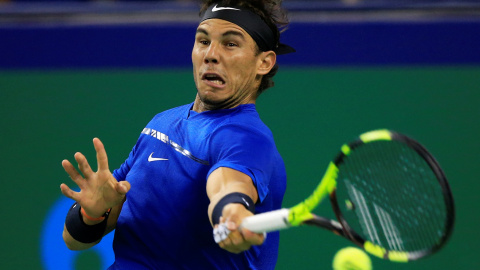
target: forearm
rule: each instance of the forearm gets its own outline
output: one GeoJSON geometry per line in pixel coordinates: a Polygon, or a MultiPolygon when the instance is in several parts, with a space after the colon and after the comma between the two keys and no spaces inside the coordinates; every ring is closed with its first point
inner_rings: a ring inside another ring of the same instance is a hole
{"type": "Polygon", "coordinates": [[[250,178],[242,173],[226,168],[220,168],[213,172],[207,184],[207,193],[209,197],[210,201],[208,212],[209,218],[211,219],[213,211],[215,207],[222,198],[229,194],[236,193],[240,193],[244,194],[249,197],[255,204],[258,199],[258,196],[255,188],[250,178]]]}
{"type": "Polygon", "coordinates": [[[65,225],[64,224],[64,228],[62,236],[63,236],[63,239],[68,249],[73,250],[83,250],[88,249],[94,246],[100,242],[101,240],[100,238],[98,241],[91,243],[83,243],[76,240],[71,236],[67,229],[65,225]]]}
{"type": "Polygon", "coordinates": [[[254,214],[255,210],[254,206],[258,199],[258,195],[255,187],[250,177],[247,175],[229,168],[219,168],[210,174],[207,184],[207,194],[210,200],[209,210],[208,213],[214,227],[214,238],[221,248],[233,253],[239,253],[249,249],[253,245],[261,245],[265,239],[263,234],[256,234],[245,229],[239,228],[243,219],[254,214]]]}
{"type": "MultiPolygon", "coordinates": [[[[64,226],[63,235],[63,239],[67,247],[72,250],[84,250],[93,247],[101,241],[102,237],[110,232],[115,229],[116,223],[122,207],[123,203],[113,208],[112,208],[107,217],[106,220],[90,220],[81,213],[81,220],[76,220],[77,224],[75,226],[71,225],[72,220],[68,220],[68,215],[66,222],[64,226]],[[98,236],[92,240],[85,240],[85,238],[91,238],[87,235],[90,233],[94,233],[98,236]],[[100,233],[98,229],[94,231],[89,231],[96,226],[102,226],[100,233]],[[67,227],[67,222],[71,222],[69,226],[72,231],[72,234],[69,231],[67,227]],[[78,230],[80,226],[82,231],[79,238],[79,234],[78,230]],[[107,223],[102,225],[104,226],[98,225],[103,222],[107,223]],[[71,235],[76,235],[77,240],[71,235]]],[[[75,213],[74,217],[78,217],[78,211],[76,215],[75,213]]]]}

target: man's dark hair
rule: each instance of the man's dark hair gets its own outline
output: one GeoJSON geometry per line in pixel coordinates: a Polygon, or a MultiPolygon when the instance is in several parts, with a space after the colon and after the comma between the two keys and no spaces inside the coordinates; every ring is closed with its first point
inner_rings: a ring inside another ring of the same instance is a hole
{"type": "MultiPolygon", "coordinates": [[[[218,4],[221,6],[230,6],[241,7],[249,10],[260,16],[274,33],[276,43],[279,45],[280,33],[284,31],[289,23],[286,12],[281,6],[282,0],[204,0],[199,13],[202,14],[213,4],[218,4]]],[[[267,89],[275,85],[273,79],[279,68],[277,62],[269,73],[263,76],[257,93],[257,97],[267,89]]],[[[257,44],[257,55],[261,52],[257,44]]]]}

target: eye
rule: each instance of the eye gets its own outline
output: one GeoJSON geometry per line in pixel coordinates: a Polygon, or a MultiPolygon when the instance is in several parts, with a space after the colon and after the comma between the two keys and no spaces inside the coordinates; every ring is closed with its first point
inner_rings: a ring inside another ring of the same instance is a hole
{"type": "Polygon", "coordinates": [[[226,45],[228,47],[237,47],[238,45],[236,43],[232,42],[227,42],[226,45]]]}
{"type": "Polygon", "coordinates": [[[197,35],[195,41],[196,39],[196,43],[203,45],[209,45],[210,41],[205,37],[201,35],[197,35]]]}

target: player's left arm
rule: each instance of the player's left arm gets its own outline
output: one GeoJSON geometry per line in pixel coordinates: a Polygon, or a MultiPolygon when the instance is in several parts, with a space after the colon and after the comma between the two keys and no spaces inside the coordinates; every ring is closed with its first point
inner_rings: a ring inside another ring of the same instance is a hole
{"type": "Polygon", "coordinates": [[[257,190],[251,178],[247,175],[239,171],[226,167],[220,167],[209,175],[207,182],[207,194],[210,200],[208,214],[212,224],[218,223],[225,223],[230,233],[227,238],[219,243],[220,247],[232,253],[239,253],[248,249],[253,245],[261,245],[264,241],[264,235],[255,233],[248,230],[238,228],[245,217],[253,215],[244,204],[238,203],[231,203],[225,204],[221,210],[221,216],[218,222],[212,221],[212,214],[217,205],[224,198],[230,194],[239,193],[243,196],[248,196],[254,204],[258,199],[257,190]]]}

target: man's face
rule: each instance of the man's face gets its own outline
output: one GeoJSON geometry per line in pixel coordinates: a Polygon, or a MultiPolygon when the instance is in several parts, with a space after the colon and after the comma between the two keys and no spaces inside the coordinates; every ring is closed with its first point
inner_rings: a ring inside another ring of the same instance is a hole
{"type": "Polygon", "coordinates": [[[200,102],[200,111],[213,109],[232,108],[242,104],[251,103],[255,102],[256,94],[261,78],[264,73],[262,66],[265,66],[263,59],[266,53],[261,53],[257,55],[256,43],[247,32],[237,25],[220,19],[210,19],[204,21],[198,26],[192,53],[192,58],[194,78],[198,93],[196,102],[200,102]]]}

